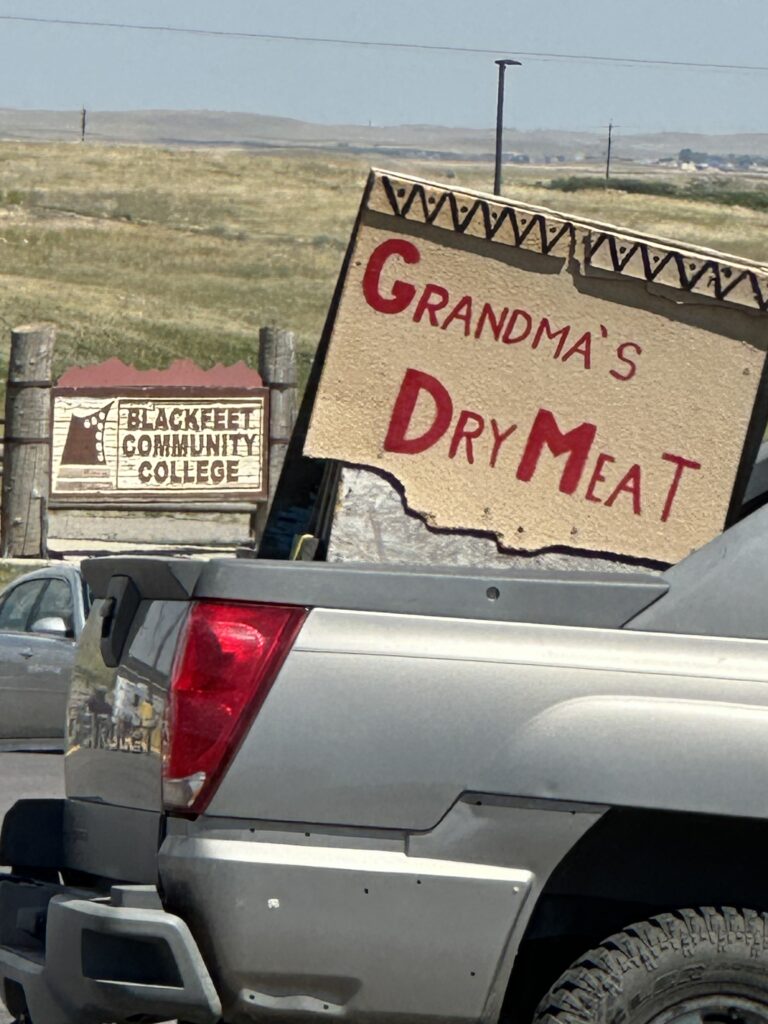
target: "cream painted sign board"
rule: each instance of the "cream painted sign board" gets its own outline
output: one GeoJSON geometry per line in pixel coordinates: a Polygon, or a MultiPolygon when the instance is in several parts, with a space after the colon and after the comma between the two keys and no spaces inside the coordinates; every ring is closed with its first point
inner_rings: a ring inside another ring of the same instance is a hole
{"type": "Polygon", "coordinates": [[[237,392],[230,389],[207,390],[168,387],[153,389],[54,389],[53,402],[51,498],[59,504],[99,501],[112,505],[128,501],[220,501],[231,499],[258,501],[266,496],[267,389],[253,389],[237,392]]]}
{"type": "Polygon", "coordinates": [[[401,484],[407,504],[431,526],[491,533],[504,548],[535,551],[558,546],[673,562],[708,541],[723,528],[747,437],[760,431],[753,412],[765,365],[768,280],[764,268],[702,250],[686,248],[498,198],[373,171],[365,195],[305,446],[305,454],[383,470],[401,484]]]}

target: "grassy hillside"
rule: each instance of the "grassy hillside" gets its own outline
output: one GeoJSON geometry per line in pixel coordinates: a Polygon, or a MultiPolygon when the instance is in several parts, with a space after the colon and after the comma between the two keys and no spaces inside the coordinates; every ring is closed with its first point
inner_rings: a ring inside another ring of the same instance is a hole
{"type": "MultiPolygon", "coordinates": [[[[88,142],[164,145],[217,145],[251,147],[310,147],[327,151],[364,151],[369,159],[380,165],[392,159],[384,154],[405,150],[426,151],[432,158],[451,153],[462,159],[489,159],[495,144],[492,97],[488,94],[487,128],[420,124],[385,125],[324,124],[246,112],[203,110],[151,110],[115,111],[88,109],[86,131],[88,142]]],[[[710,135],[664,132],[637,135],[620,129],[613,134],[613,152],[615,159],[639,162],[674,157],[683,149],[712,154],[746,154],[768,156],[768,133],[710,135]]],[[[528,155],[533,163],[544,163],[547,158],[605,163],[607,131],[523,130],[509,126],[505,129],[504,144],[506,151],[528,155]]],[[[39,142],[79,140],[81,129],[81,110],[31,110],[0,107],[0,138],[39,142]]]]}
{"type": "MultiPolygon", "coordinates": [[[[338,155],[85,144],[0,142],[0,374],[4,379],[9,327],[34,320],[53,320],[59,325],[55,370],[116,355],[141,367],[163,366],[177,356],[189,356],[206,365],[243,359],[254,364],[258,326],[272,324],[297,330],[306,367],[319,335],[359,200],[368,165],[364,158],[338,155]]],[[[593,187],[566,194],[551,191],[551,168],[521,167],[504,172],[508,196],[768,261],[768,212],[737,206],[724,207],[704,197],[606,192],[597,176],[593,187]]],[[[492,170],[482,165],[398,162],[397,169],[480,189],[488,189],[492,170]]]]}

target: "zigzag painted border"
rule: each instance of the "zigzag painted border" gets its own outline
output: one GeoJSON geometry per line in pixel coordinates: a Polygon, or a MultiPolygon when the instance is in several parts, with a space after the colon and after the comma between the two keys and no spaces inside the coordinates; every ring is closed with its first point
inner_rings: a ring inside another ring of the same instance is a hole
{"type": "Polygon", "coordinates": [[[582,258],[585,268],[611,272],[757,310],[768,312],[768,273],[755,268],[673,248],[662,243],[631,238],[547,212],[516,207],[509,202],[381,172],[374,172],[374,181],[367,202],[368,209],[407,220],[441,228],[460,234],[562,258],[572,254],[582,258]],[[576,243],[583,239],[583,249],[577,250],[576,243]]]}
{"type": "Polygon", "coordinates": [[[768,276],[750,268],[737,265],[729,265],[709,257],[702,257],[634,239],[623,238],[607,232],[590,232],[586,241],[585,260],[587,265],[671,286],[689,292],[708,295],[715,299],[753,307],[764,313],[768,309],[768,276]]]}
{"type": "Polygon", "coordinates": [[[421,182],[378,173],[368,208],[389,213],[408,220],[444,228],[458,233],[535,251],[545,255],[568,255],[575,237],[575,229],[571,221],[517,208],[503,201],[499,202],[421,182]],[[376,197],[376,186],[380,186],[381,193],[376,197]]]}

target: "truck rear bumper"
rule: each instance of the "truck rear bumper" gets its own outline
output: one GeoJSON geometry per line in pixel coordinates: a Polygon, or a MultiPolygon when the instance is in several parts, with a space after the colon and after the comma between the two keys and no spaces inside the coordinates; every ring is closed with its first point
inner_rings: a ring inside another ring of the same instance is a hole
{"type": "Polygon", "coordinates": [[[212,981],[195,942],[183,920],[159,908],[159,901],[148,887],[120,887],[109,897],[86,899],[76,892],[51,895],[52,887],[35,885],[0,875],[0,995],[13,1016],[25,1015],[45,1024],[101,1024],[108,1021],[122,1021],[145,1014],[164,1019],[179,1017],[196,1024],[211,1024],[220,1018],[221,1006],[212,981]],[[46,912],[45,948],[33,938],[29,925],[46,912]],[[135,889],[139,906],[130,906],[131,889],[135,889]]]}
{"type": "Polygon", "coordinates": [[[456,1024],[492,1020],[506,986],[511,934],[534,881],[529,871],[489,865],[407,856],[400,840],[367,840],[365,846],[329,845],[326,837],[293,835],[293,842],[268,842],[250,832],[215,831],[213,836],[169,834],[160,851],[160,874],[166,907],[183,914],[209,963],[215,965],[217,985],[226,1021],[311,1020],[441,1021],[456,1024]]]}

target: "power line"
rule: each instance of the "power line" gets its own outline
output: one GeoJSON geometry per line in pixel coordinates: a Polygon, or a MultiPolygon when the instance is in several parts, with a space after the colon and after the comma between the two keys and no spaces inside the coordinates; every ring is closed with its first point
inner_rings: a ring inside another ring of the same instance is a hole
{"type": "Polygon", "coordinates": [[[768,72],[768,65],[729,64],[688,61],[535,51],[517,51],[504,48],[493,49],[429,44],[294,35],[196,28],[179,26],[37,17],[12,15],[0,15],[0,21],[6,21],[82,27],[169,33],[209,37],[250,39],[285,42],[297,42],[330,45],[485,55],[507,55],[525,57],[529,59],[556,60],[654,67],[674,67],[705,70],[751,72],[768,72]]]}

